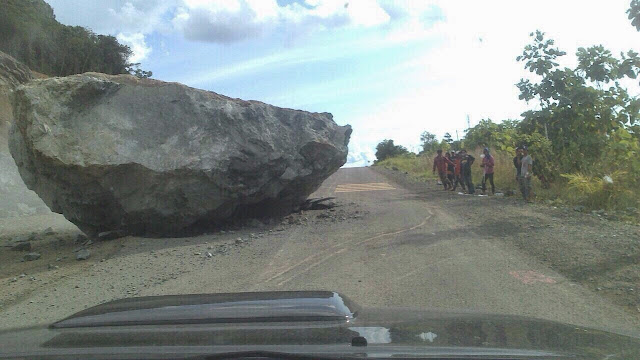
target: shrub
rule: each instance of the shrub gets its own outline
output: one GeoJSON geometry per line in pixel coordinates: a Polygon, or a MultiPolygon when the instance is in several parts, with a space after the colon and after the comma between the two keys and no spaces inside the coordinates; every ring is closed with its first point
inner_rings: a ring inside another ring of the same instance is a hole
{"type": "Polygon", "coordinates": [[[570,202],[582,205],[591,209],[624,209],[628,207],[636,207],[638,202],[633,191],[632,192],[628,172],[618,170],[609,175],[601,176],[592,176],[581,173],[569,174],[562,174],[563,178],[567,179],[567,190],[564,195],[570,202]]]}

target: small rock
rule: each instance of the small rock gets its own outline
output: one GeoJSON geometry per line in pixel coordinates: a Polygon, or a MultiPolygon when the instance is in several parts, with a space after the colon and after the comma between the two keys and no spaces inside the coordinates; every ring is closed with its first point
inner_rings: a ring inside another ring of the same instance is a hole
{"type": "Polygon", "coordinates": [[[87,241],[88,239],[86,235],[82,234],[77,234],[75,238],[75,243],[80,244],[81,244],[87,241]]]}
{"type": "Polygon", "coordinates": [[[57,257],[55,261],[58,262],[60,262],[62,259],[63,258],[57,257]]]}
{"type": "Polygon", "coordinates": [[[206,257],[210,258],[214,255],[210,252],[207,252],[206,255],[206,257]]]}
{"type": "Polygon", "coordinates": [[[193,254],[198,256],[202,254],[199,252],[196,252],[193,254]]]}
{"type": "Polygon", "coordinates": [[[27,274],[23,273],[18,276],[21,278],[23,278],[27,276],[25,275],[27,274]]]}
{"type": "Polygon", "coordinates": [[[11,282],[14,283],[12,282],[17,282],[18,278],[16,277],[13,278],[9,281],[11,282]]]}
{"type": "Polygon", "coordinates": [[[113,230],[115,231],[107,231],[99,233],[97,237],[100,240],[105,241],[112,240],[124,237],[126,235],[123,231],[117,230],[113,230]]]}
{"type": "Polygon", "coordinates": [[[91,252],[87,249],[83,249],[79,251],[78,251],[76,255],[76,260],[86,260],[91,256],[91,252]]]}
{"type": "Polygon", "coordinates": [[[40,253],[32,252],[30,253],[29,253],[24,256],[24,260],[27,261],[33,261],[38,259],[42,256],[41,255],[40,253]]]}
{"type": "Polygon", "coordinates": [[[31,249],[31,243],[29,242],[22,242],[17,244],[12,247],[11,248],[12,251],[30,251],[31,249]]]}
{"type": "Polygon", "coordinates": [[[240,238],[239,238],[235,240],[235,244],[242,244],[243,242],[244,241],[240,238]]]}

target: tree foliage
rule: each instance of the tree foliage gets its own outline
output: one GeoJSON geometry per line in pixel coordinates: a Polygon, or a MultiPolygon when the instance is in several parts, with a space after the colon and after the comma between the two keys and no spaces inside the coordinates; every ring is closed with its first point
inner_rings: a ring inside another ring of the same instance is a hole
{"type": "Polygon", "coordinates": [[[536,100],[541,109],[524,112],[522,121],[519,125],[519,131],[525,134],[543,133],[550,141],[561,172],[586,171],[600,158],[611,140],[611,134],[622,128],[629,129],[637,137],[638,133],[639,100],[629,95],[619,80],[626,78],[636,79],[639,67],[638,54],[631,51],[618,57],[614,56],[601,45],[577,49],[578,64],[576,68],[560,68],[555,60],[565,53],[553,47],[553,40],[544,40],[544,33],[538,32],[532,34],[534,44],[525,48],[524,56],[520,56],[517,60],[525,62],[525,68],[539,75],[539,80],[535,82],[522,79],[517,85],[521,92],[520,98],[527,101],[536,100]]]}
{"type": "Polygon", "coordinates": [[[422,152],[431,152],[437,150],[440,146],[440,144],[437,139],[435,134],[430,133],[430,132],[425,131],[420,135],[420,140],[422,148],[422,152]]]}
{"type": "Polygon", "coordinates": [[[627,11],[629,20],[631,20],[632,25],[635,26],[640,32],[640,0],[632,0],[630,6],[630,7],[627,11]]]}
{"type": "Polygon", "coordinates": [[[409,154],[409,151],[404,147],[400,145],[395,145],[393,140],[386,139],[379,143],[376,147],[376,151],[375,156],[376,154],[377,161],[381,161],[391,157],[394,157],[409,154]]]}
{"type": "Polygon", "coordinates": [[[147,72],[139,69],[139,64],[129,64],[128,60],[131,55],[131,50],[128,46],[121,44],[114,36],[94,34],[91,30],[78,26],[66,26],[56,21],[52,8],[42,0],[0,0],[0,46],[0,50],[14,57],[35,71],[54,76],[64,76],[91,71],[109,74],[118,74],[131,73],[138,76],[151,76],[151,72],[147,72]]]}

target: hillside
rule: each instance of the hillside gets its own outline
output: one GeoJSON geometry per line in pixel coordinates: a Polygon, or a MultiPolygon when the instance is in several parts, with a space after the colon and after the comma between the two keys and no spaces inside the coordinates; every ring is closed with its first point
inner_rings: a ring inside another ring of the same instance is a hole
{"type": "Polygon", "coordinates": [[[77,26],[67,26],[60,23],[56,20],[53,9],[43,0],[0,0],[0,50],[12,56],[35,71],[53,76],[64,76],[91,71],[112,74],[128,73],[128,59],[131,54],[129,47],[119,43],[115,37],[111,36],[94,34],[91,30],[77,26]]]}

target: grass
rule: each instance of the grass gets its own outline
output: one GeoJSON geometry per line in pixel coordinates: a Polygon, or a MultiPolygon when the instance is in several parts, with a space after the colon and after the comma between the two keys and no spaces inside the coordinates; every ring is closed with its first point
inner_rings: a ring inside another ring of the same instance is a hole
{"type": "Polygon", "coordinates": [[[379,162],[377,162],[375,166],[383,167],[389,169],[406,172],[413,178],[421,181],[436,179],[438,175],[433,175],[432,172],[433,161],[432,157],[424,156],[404,155],[397,157],[389,158],[379,162]]]}
{"type": "MultiPolygon", "coordinates": [[[[620,219],[640,223],[640,217],[638,213],[630,210],[640,207],[640,193],[632,191],[634,187],[632,179],[625,173],[620,170],[610,175],[612,184],[602,178],[590,176],[583,174],[565,174],[551,184],[550,188],[544,188],[537,178],[533,179],[534,200],[554,206],[577,206],[584,207],[584,211],[597,210],[604,210],[616,213],[620,219]]],[[[422,181],[437,179],[437,175],[432,174],[433,159],[436,153],[419,155],[406,155],[386,159],[374,165],[407,173],[413,178],[422,181]]],[[[512,192],[519,196],[519,187],[515,177],[516,172],[513,162],[513,155],[499,152],[494,152],[495,165],[494,170],[494,182],[496,186],[496,191],[505,192],[512,192]]],[[[478,149],[470,152],[476,159],[472,169],[474,185],[478,185],[482,179],[481,156],[481,151],[478,149]]]]}

